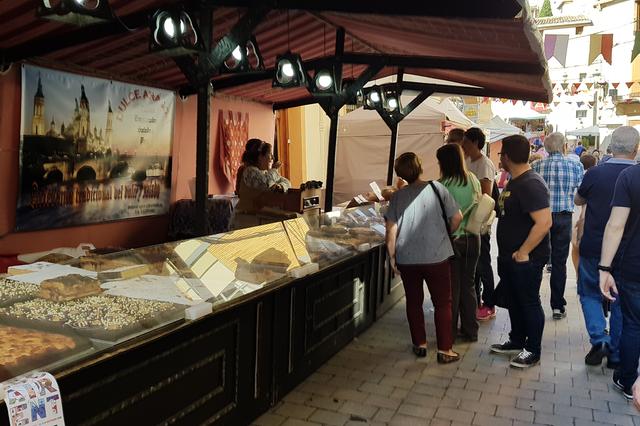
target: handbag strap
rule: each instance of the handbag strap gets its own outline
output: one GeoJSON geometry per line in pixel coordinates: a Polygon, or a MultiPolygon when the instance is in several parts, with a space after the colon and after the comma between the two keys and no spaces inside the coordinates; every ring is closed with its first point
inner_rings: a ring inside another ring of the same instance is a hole
{"type": "Polygon", "coordinates": [[[451,239],[452,238],[451,234],[452,234],[450,229],[449,222],[447,219],[444,204],[441,197],[439,192],[436,187],[433,181],[429,181],[429,184],[434,192],[439,202],[441,208],[442,216],[445,226],[447,232],[448,238],[451,244],[452,249],[453,251],[453,243],[451,239]]]}

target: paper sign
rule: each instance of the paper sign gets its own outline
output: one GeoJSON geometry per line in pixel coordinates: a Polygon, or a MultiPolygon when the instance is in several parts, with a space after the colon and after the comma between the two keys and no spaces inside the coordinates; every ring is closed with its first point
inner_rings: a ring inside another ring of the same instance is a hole
{"type": "Polygon", "coordinates": [[[374,193],[380,201],[384,201],[384,196],[383,198],[382,193],[378,185],[375,181],[374,181],[369,184],[374,193]]]}
{"type": "Polygon", "coordinates": [[[367,219],[368,219],[366,215],[361,211],[360,210],[356,210],[355,213],[366,220],[367,219]]]}
{"type": "Polygon", "coordinates": [[[1,385],[8,413],[11,426],[65,426],[59,387],[56,380],[51,374],[44,372],[33,372],[5,382],[1,385]]]}
{"type": "Polygon", "coordinates": [[[375,224],[370,227],[380,234],[384,236],[386,233],[386,227],[380,224],[375,224]]]}

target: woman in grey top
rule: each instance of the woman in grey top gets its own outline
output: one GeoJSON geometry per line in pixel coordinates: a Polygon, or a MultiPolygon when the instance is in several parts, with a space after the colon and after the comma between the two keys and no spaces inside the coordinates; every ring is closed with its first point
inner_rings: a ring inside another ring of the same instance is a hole
{"type": "Polygon", "coordinates": [[[426,356],[426,335],[423,308],[423,282],[425,280],[435,309],[435,322],[438,352],[437,358],[439,363],[447,363],[457,361],[459,356],[452,348],[451,273],[450,260],[454,255],[449,234],[457,229],[462,219],[462,215],[458,206],[446,188],[438,182],[427,182],[419,178],[423,171],[421,161],[414,153],[405,153],[397,158],[394,167],[397,175],[410,183],[393,195],[386,216],[386,242],[393,269],[401,275],[406,296],[406,310],[415,354],[420,357],[426,356]]]}

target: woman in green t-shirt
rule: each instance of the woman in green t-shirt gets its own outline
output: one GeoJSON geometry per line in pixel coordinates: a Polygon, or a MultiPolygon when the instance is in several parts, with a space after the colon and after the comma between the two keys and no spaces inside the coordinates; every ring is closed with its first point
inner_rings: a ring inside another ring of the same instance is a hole
{"type": "Polygon", "coordinates": [[[474,207],[482,193],[479,181],[473,174],[466,169],[462,148],[457,144],[448,144],[438,148],[437,155],[441,173],[440,181],[448,190],[459,206],[463,214],[463,219],[458,229],[453,235],[453,245],[455,253],[455,257],[452,263],[452,312],[453,336],[457,335],[464,340],[473,342],[478,340],[478,323],[476,317],[477,302],[474,279],[479,256],[480,242],[479,236],[466,232],[465,228],[474,207]],[[460,321],[460,331],[458,335],[458,317],[460,321]]]}

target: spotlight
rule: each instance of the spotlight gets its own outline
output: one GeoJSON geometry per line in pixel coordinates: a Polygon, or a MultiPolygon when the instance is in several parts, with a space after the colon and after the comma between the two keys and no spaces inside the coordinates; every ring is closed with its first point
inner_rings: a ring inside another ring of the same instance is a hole
{"type": "Polygon", "coordinates": [[[291,53],[290,52],[283,55],[279,55],[276,59],[276,72],[272,83],[272,87],[280,87],[284,88],[305,86],[307,81],[307,77],[302,65],[302,61],[300,55],[291,53]]]}
{"type": "Polygon", "coordinates": [[[114,17],[107,1],[108,0],[40,0],[37,12],[38,16],[43,18],[76,25],[81,26],[109,21],[114,17]]]}
{"type": "Polygon", "coordinates": [[[397,109],[398,107],[398,102],[396,98],[394,97],[389,97],[391,98],[387,98],[385,104],[385,109],[389,111],[393,111],[397,109]]]}
{"type": "Polygon", "coordinates": [[[221,71],[246,71],[246,70],[262,68],[262,58],[257,47],[257,43],[253,37],[252,39],[245,44],[236,46],[233,51],[229,55],[224,62],[224,69],[221,71]]]}
{"type": "Polygon", "coordinates": [[[180,10],[175,11],[159,10],[152,17],[150,26],[151,28],[150,51],[173,56],[188,55],[203,49],[200,34],[196,24],[187,12],[180,10]]]}
{"type": "Polygon", "coordinates": [[[321,70],[316,73],[314,79],[315,89],[322,91],[327,91],[333,88],[334,84],[334,79],[331,72],[327,70],[321,70]]]}
{"type": "Polygon", "coordinates": [[[378,86],[374,86],[366,89],[363,89],[362,102],[364,108],[372,110],[377,109],[382,106],[382,92],[378,86]]]}

